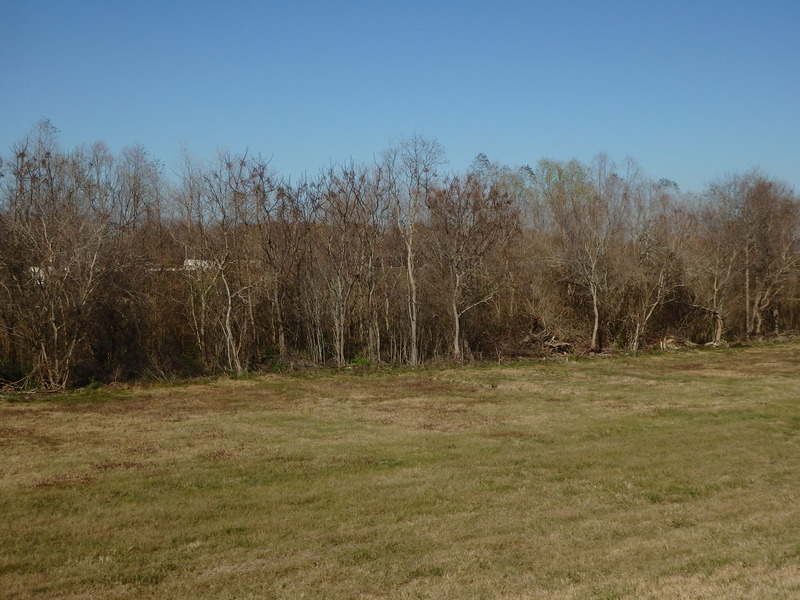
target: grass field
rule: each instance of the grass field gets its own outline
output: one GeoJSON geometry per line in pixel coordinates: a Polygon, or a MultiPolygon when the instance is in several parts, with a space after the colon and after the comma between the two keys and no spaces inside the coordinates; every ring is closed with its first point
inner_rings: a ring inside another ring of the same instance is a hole
{"type": "Polygon", "coordinates": [[[800,598],[800,344],[751,348],[553,363],[384,373],[349,373],[282,376],[187,385],[95,390],[42,398],[5,397],[0,403],[0,587],[1,598],[322,598],[509,598],[800,598]]]}

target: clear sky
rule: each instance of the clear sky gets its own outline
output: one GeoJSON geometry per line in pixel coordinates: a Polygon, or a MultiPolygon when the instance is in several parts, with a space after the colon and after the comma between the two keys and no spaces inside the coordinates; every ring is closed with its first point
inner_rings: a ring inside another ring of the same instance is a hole
{"type": "Polygon", "coordinates": [[[5,2],[0,15],[0,150],[4,154],[42,118],[51,119],[65,148],[102,139],[114,153],[138,143],[172,170],[184,146],[196,158],[212,158],[219,149],[271,157],[274,171],[293,178],[337,161],[369,162],[391,144],[414,133],[438,140],[445,148],[452,170],[462,171],[479,152],[508,166],[532,165],[542,158],[589,161],[601,150],[620,162],[631,155],[651,177],[674,179],[682,189],[699,191],[712,180],[756,167],[800,190],[800,0],[481,1],[227,1],[22,0],[5,2]]]}

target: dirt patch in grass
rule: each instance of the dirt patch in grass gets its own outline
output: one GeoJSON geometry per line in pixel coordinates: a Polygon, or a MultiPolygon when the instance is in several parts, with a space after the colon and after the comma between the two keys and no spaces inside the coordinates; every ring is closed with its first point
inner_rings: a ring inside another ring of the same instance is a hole
{"type": "Polygon", "coordinates": [[[69,487],[87,485],[93,482],[94,478],[89,473],[73,472],[65,472],[63,473],[56,473],[40,479],[35,484],[36,487],[45,488],[50,488],[69,487]]]}

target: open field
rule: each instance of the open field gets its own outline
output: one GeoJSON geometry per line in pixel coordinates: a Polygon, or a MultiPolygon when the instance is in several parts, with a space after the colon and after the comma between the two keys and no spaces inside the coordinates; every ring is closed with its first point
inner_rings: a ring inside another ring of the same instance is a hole
{"type": "Polygon", "coordinates": [[[0,405],[0,596],[4,598],[512,598],[800,598],[800,344],[743,349],[517,366],[361,374],[354,373],[281,376],[180,386],[82,392],[33,400],[6,398],[0,405]]]}

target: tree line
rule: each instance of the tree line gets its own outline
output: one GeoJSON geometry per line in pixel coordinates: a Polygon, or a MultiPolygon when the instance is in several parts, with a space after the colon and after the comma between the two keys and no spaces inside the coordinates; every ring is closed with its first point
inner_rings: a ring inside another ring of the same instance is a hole
{"type": "Polygon", "coordinates": [[[369,165],[335,164],[295,182],[282,178],[259,156],[225,154],[203,164],[186,157],[176,177],[166,177],[162,165],[139,146],[113,155],[103,143],[66,150],[59,147],[56,128],[44,121],[0,159],[0,381],[12,386],[57,389],[89,382],[210,373],[239,373],[291,365],[406,364],[540,355],[555,352],[637,351],[672,338],[690,344],[716,344],[796,330],[800,321],[800,260],[798,199],[791,188],[756,171],[724,177],[700,193],[683,193],[672,181],[647,177],[632,159],[619,165],[602,153],[590,162],[541,160],[533,167],[510,168],[479,155],[464,173],[447,173],[444,149],[435,141],[416,135],[388,148],[369,165]]]}

